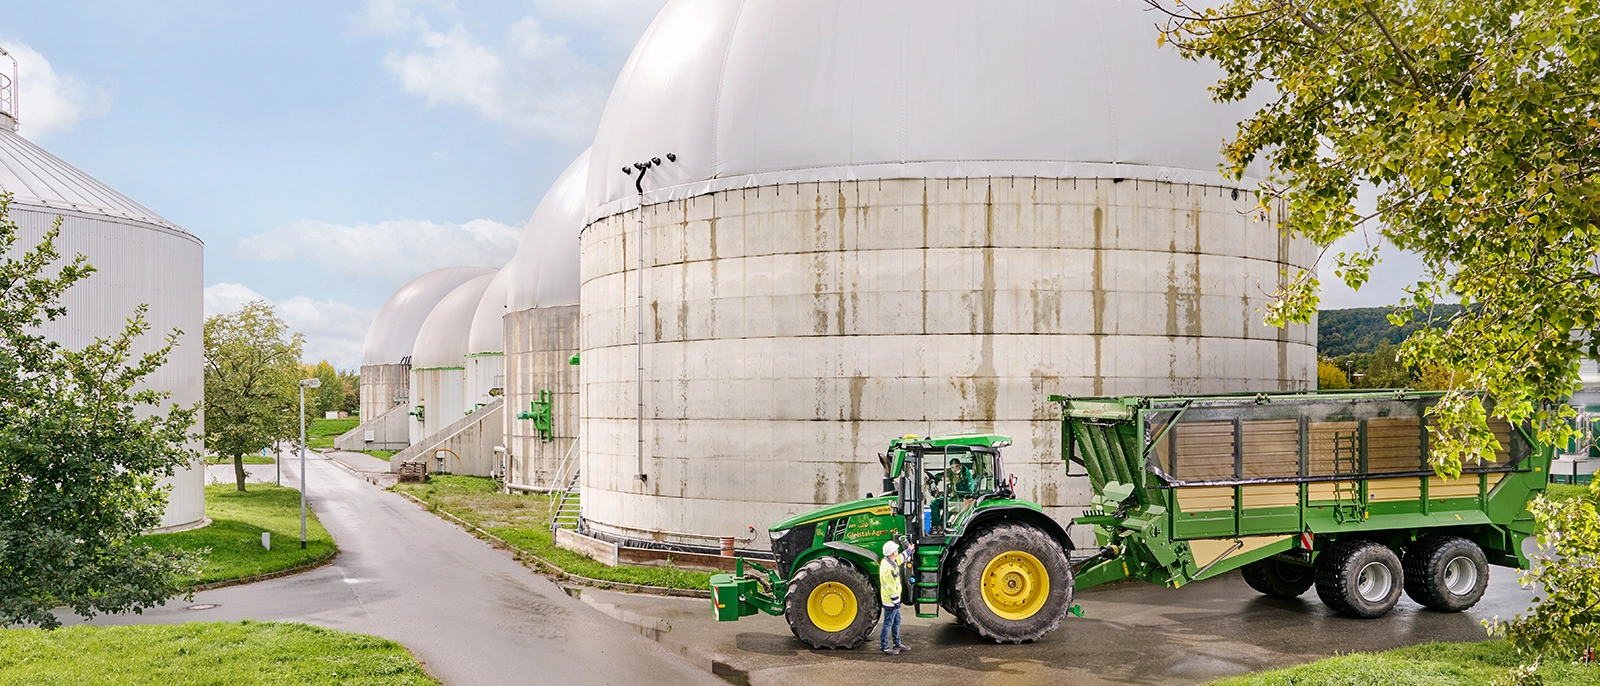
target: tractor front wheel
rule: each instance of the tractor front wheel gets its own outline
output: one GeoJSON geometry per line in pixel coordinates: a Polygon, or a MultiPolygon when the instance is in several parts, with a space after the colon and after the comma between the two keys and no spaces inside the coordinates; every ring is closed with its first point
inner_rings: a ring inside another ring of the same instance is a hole
{"type": "Polygon", "coordinates": [[[790,580],[785,595],[785,617],[795,636],[812,647],[822,649],[849,649],[857,646],[870,635],[879,618],[879,603],[873,586],[861,571],[835,557],[817,558],[801,567],[790,580]]]}
{"type": "Polygon", "coordinates": [[[952,591],[955,614],[970,628],[983,637],[1001,643],[1019,643],[1037,640],[1057,628],[1072,604],[1074,577],[1065,553],[1058,541],[1039,529],[1018,523],[1004,523],[979,532],[956,555],[948,588],[952,591]]]}

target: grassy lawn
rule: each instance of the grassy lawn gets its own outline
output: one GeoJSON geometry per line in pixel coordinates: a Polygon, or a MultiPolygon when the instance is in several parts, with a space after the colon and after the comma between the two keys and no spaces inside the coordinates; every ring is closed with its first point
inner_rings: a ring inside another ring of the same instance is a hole
{"type": "Polygon", "coordinates": [[[299,491],[274,485],[252,483],[247,492],[240,493],[232,483],[206,486],[206,513],[214,522],[205,528],[176,533],[147,535],[146,540],[157,546],[170,546],[203,553],[206,563],[196,583],[202,584],[266,574],[316,563],[331,557],[338,551],[331,538],[312,513],[308,512],[306,550],[299,549],[299,491]],[[262,531],[271,531],[272,551],[261,548],[262,531]]]}
{"type": "Polygon", "coordinates": [[[666,567],[605,566],[582,554],[555,546],[549,527],[550,496],[536,494],[512,495],[496,493],[494,481],[488,478],[446,475],[433,475],[428,483],[400,483],[391,488],[412,495],[495,535],[516,547],[555,564],[570,573],[595,579],[625,583],[685,589],[707,589],[709,582],[709,573],[666,567]]]}
{"type": "Polygon", "coordinates": [[[312,419],[307,427],[307,445],[314,449],[329,449],[333,448],[334,441],[338,436],[348,432],[356,427],[360,420],[356,418],[347,418],[345,419],[312,419]]]}
{"type": "Polygon", "coordinates": [[[385,450],[365,450],[363,451],[357,451],[380,459],[387,460],[399,451],[385,450]]]}
{"type": "MultiPolygon", "coordinates": [[[[1354,653],[1325,659],[1295,667],[1258,673],[1211,682],[1211,686],[1349,686],[1372,684],[1395,686],[1458,686],[1487,685],[1513,668],[1532,660],[1518,654],[1508,642],[1496,640],[1478,643],[1439,643],[1419,645],[1380,653],[1354,653]]],[[[1600,685],[1600,666],[1588,666],[1556,660],[1545,660],[1536,672],[1545,684],[1600,685]]]]}
{"type": "Polygon", "coordinates": [[[424,685],[437,684],[406,649],[394,642],[368,635],[335,631],[302,624],[246,622],[97,627],[75,626],[47,632],[35,629],[0,629],[0,685],[47,684],[66,686],[109,684],[140,686],[255,684],[323,684],[424,685]]]}
{"type": "MultiPolygon", "coordinates": [[[[247,455],[242,458],[243,463],[247,465],[274,464],[274,458],[258,455],[247,455]]],[[[207,455],[206,459],[207,465],[229,464],[233,464],[232,458],[215,455],[207,455]]]]}

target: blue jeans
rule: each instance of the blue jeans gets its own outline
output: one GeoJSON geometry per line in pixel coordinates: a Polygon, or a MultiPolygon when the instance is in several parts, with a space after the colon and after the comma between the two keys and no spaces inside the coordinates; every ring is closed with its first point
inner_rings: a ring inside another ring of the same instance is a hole
{"type": "Polygon", "coordinates": [[[892,630],[893,646],[901,645],[900,632],[901,616],[899,603],[892,606],[882,606],[882,614],[880,636],[880,647],[885,650],[891,648],[890,637],[892,630]]]}

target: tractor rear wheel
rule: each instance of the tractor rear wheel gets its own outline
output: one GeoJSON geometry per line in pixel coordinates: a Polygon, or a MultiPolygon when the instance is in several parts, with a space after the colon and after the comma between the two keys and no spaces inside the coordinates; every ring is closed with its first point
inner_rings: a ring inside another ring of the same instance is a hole
{"type": "Polygon", "coordinates": [[[822,649],[853,649],[869,636],[879,620],[879,605],[874,586],[860,570],[838,558],[829,556],[816,559],[800,568],[788,583],[785,595],[785,617],[795,636],[812,647],[822,649]]]}
{"type": "Polygon", "coordinates": [[[1324,604],[1338,612],[1354,618],[1376,618],[1388,613],[1398,601],[1405,581],[1399,557],[1388,547],[1375,542],[1363,540],[1347,540],[1333,543],[1316,560],[1316,585],[1319,596],[1324,604]]]}
{"type": "Polygon", "coordinates": [[[1003,523],[974,534],[953,559],[949,587],[955,616],[981,636],[1000,643],[1019,643],[1037,640],[1057,628],[1072,604],[1074,576],[1064,551],[1057,541],[1041,530],[1020,523],[1003,523]]]}
{"type": "Polygon", "coordinates": [[[1406,593],[1415,601],[1434,610],[1445,612],[1460,612],[1473,606],[1481,599],[1487,587],[1489,572],[1486,556],[1477,544],[1467,539],[1455,536],[1434,535],[1425,537],[1405,549],[1403,560],[1406,593]]]}
{"type": "Polygon", "coordinates": [[[1270,597],[1289,599],[1296,598],[1302,595],[1315,584],[1315,573],[1311,567],[1296,565],[1276,559],[1268,558],[1245,566],[1241,570],[1242,577],[1251,588],[1270,597]]]}

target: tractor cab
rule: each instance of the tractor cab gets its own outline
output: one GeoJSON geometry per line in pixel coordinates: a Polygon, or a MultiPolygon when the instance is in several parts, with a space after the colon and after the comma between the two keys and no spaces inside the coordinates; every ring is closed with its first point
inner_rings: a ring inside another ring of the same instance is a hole
{"type": "Polygon", "coordinates": [[[917,543],[943,545],[947,537],[957,535],[980,503],[987,499],[1011,495],[1009,482],[999,476],[1004,473],[999,450],[1011,444],[1007,437],[987,435],[964,435],[919,440],[911,436],[891,443],[891,452],[883,456],[888,476],[886,480],[896,493],[899,512],[909,518],[908,532],[913,534],[917,543]]]}

